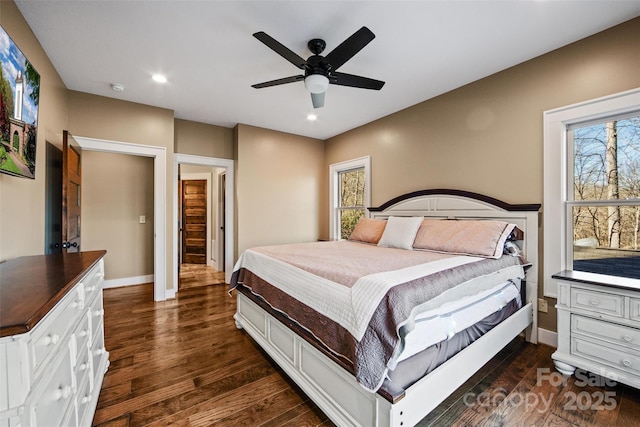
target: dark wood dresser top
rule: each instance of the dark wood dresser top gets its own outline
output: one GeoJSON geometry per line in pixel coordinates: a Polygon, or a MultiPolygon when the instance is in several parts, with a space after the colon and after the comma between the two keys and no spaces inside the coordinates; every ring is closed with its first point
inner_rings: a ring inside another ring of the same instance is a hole
{"type": "Polygon", "coordinates": [[[89,270],[105,255],[106,251],[102,250],[68,254],[59,254],[28,256],[18,258],[0,263],[0,337],[15,335],[30,331],[73,287],[82,277],[89,270]]]}

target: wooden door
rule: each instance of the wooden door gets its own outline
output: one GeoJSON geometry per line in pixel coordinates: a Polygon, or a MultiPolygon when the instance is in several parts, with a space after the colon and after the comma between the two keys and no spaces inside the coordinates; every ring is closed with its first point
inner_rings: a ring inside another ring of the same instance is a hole
{"type": "Polygon", "coordinates": [[[206,250],[207,204],[207,189],[206,180],[184,180],[182,187],[182,221],[183,227],[182,238],[182,262],[192,264],[206,264],[206,250]]]}
{"type": "Polygon", "coordinates": [[[63,164],[62,205],[62,249],[68,253],[75,252],[80,252],[81,246],[81,148],[68,131],[63,131],[63,147],[62,160],[63,164]]]}

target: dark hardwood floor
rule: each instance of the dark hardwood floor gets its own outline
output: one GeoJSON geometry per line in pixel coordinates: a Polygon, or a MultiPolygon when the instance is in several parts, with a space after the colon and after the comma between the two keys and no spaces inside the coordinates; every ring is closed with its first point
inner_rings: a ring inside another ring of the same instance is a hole
{"type": "MultiPolygon", "coordinates": [[[[283,426],[329,426],[334,425],[315,406],[257,347],[245,333],[236,329],[232,316],[235,310],[235,298],[228,297],[226,285],[191,286],[179,291],[175,300],[153,303],[153,290],[151,284],[107,290],[104,291],[105,339],[111,363],[103,384],[93,425],[108,426],[176,425],[283,426]]],[[[553,349],[544,345],[532,345],[517,339],[504,349],[479,372],[423,420],[421,426],[640,426],[640,391],[620,385],[600,387],[583,383],[597,380],[571,377],[565,381],[554,369],[550,357],[553,349]]]]}
{"type": "Polygon", "coordinates": [[[179,274],[179,290],[182,290],[194,287],[199,287],[206,285],[225,284],[225,273],[218,271],[211,267],[201,264],[192,264],[184,263],[180,265],[179,274]]]}

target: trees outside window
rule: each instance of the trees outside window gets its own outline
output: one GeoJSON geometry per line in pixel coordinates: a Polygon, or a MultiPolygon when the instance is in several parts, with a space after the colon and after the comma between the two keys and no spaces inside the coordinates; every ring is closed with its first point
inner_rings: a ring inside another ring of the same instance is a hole
{"type": "Polygon", "coordinates": [[[640,278],[640,268],[629,268],[629,262],[640,263],[639,239],[640,223],[640,112],[620,116],[567,126],[568,149],[573,153],[573,170],[572,195],[567,202],[573,237],[573,269],[597,273],[618,275],[626,277],[640,278]]]}
{"type": "Polygon", "coordinates": [[[364,167],[347,171],[343,171],[339,173],[339,192],[340,196],[339,200],[340,234],[340,239],[347,239],[355,227],[360,218],[365,217],[364,193],[365,187],[365,178],[364,167]]]}
{"type": "Polygon", "coordinates": [[[356,159],[330,165],[330,239],[347,239],[360,218],[367,216],[366,208],[370,206],[370,156],[356,159]]]}

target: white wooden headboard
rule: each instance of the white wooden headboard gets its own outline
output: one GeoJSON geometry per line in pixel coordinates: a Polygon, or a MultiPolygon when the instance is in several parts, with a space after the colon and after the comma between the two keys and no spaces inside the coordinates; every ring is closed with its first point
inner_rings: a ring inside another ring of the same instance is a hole
{"type": "Polygon", "coordinates": [[[537,342],[538,267],[538,219],[540,204],[510,204],[491,197],[467,191],[446,189],[428,189],[405,194],[395,198],[377,207],[368,208],[369,216],[373,218],[386,218],[390,216],[420,216],[445,219],[495,219],[515,224],[523,233],[523,239],[517,242],[523,251],[526,258],[533,266],[527,270],[526,284],[527,290],[526,299],[533,304],[533,325],[526,339],[532,342],[537,342]]]}

